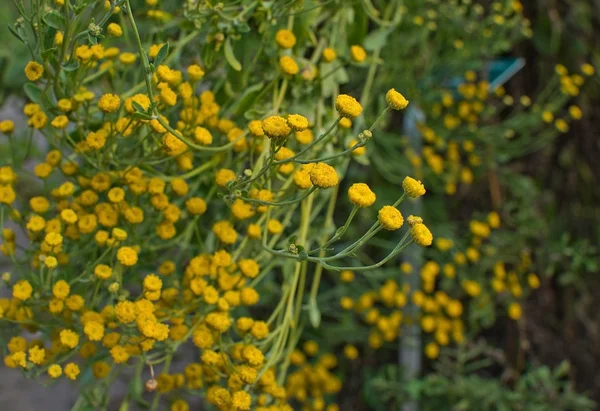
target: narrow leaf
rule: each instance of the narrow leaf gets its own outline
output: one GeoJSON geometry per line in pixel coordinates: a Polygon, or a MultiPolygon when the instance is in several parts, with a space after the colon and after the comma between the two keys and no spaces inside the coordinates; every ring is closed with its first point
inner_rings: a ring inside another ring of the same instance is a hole
{"type": "Polygon", "coordinates": [[[241,63],[238,61],[234,54],[231,43],[231,39],[227,37],[226,43],[225,41],[224,51],[226,59],[232,68],[237,71],[241,71],[242,67],[241,63]]]}

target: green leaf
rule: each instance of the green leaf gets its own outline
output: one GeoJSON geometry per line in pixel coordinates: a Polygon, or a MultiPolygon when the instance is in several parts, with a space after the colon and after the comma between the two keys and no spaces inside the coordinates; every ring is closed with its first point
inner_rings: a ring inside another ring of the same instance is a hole
{"type": "Polygon", "coordinates": [[[169,50],[169,44],[167,41],[161,48],[157,54],[154,64],[157,66],[161,64],[164,61],[168,54],[169,50]]]}
{"type": "Polygon", "coordinates": [[[53,28],[57,30],[63,30],[63,32],[66,25],[66,23],[64,17],[56,11],[54,10],[53,10],[44,15],[43,20],[48,26],[53,28]]]}
{"type": "Polygon", "coordinates": [[[149,121],[154,119],[155,118],[151,116],[143,113],[138,112],[134,112],[132,116],[133,118],[138,119],[149,121]]]}
{"type": "Polygon", "coordinates": [[[29,83],[25,84],[24,89],[25,93],[30,100],[35,103],[41,105],[41,101],[42,93],[41,89],[36,85],[33,83],[29,83]]]}
{"type": "Polygon", "coordinates": [[[238,115],[242,114],[249,110],[254,104],[257,98],[263,89],[265,84],[261,82],[252,86],[247,88],[244,92],[242,96],[236,99],[236,101],[228,111],[228,113],[234,113],[238,115]]]}
{"type": "Polygon", "coordinates": [[[142,113],[146,113],[146,109],[138,103],[137,102],[132,100],[132,104],[134,108],[135,108],[137,112],[142,113]]]}
{"type": "Polygon", "coordinates": [[[225,57],[227,61],[230,65],[235,71],[241,71],[242,67],[241,63],[238,61],[234,54],[231,43],[231,39],[228,37],[225,43],[224,50],[225,57]]]}
{"type": "Polygon", "coordinates": [[[380,28],[369,33],[366,37],[364,41],[364,48],[369,51],[373,51],[384,46],[386,44],[388,35],[392,32],[389,28],[380,28]]]}
{"type": "Polygon", "coordinates": [[[74,60],[70,61],[69,61],[62,64],[62,67],[63,71],[68,72],[72,72],[77,70],[80,66],[78,61],[74,60]]]}
{"type": "Polygon", "coordinates": [[[309,315],[309,319],[311,324],[314,328],[318,328],[320,324],[321,318],[321,313],[318,306],[317,302],[315,298],[310,298],[308,307],[309,315]]]}
{"type": "Polygon", "coordinates": [[[22,42],[25,43],[24,39],[22,37],[12,26],[8,26],[8,28],[10,32],[14,36],[22,42]]]}

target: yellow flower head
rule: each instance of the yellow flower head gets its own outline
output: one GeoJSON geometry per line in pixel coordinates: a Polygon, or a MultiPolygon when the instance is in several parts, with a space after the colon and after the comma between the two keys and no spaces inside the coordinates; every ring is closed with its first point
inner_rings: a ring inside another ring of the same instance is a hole
{"type": "Polygon", "coordinates": [[[26,280],[21,280],[13,286],[13,297],[22,301],[29,299],[32,293],[33,289],[30,283],[26,280]]]}
{"type": "Polygon", "coordinates": [[[308,128],[309,124],[308,119],[305,117],[301,115],[297,114],[290,114],[287,119],[288,125],[295,131],[300,132],[308,128]]]}
{"type": "Polygon", "coordinates": [[[110,36],[115,37],[121,37],[123,33],[123,31],[120,25],[116,23],[110,23],[107,27],[107,32],[110,36]]]}
{"type": "Polygon", "coordinates": [[[233,170],[227,169],[219,169],[216,174],[215,179],[217,185],[221,187],[225,187],[230,181],[234,181],[236,178],[235,172],[233,170]]]}
{"type": "Polygon", "coordinates": [[[71,349],[76,347],[79,343],[79,336],[75,332],[71,330],[65,329],[60,332],[60,341],[62,345],[66,347],[71,349]]]}
{"type": "Polygon", "coordinates": [[[106,113],[112,113],[117,111],[120,108],[121,102],[119,95],[108,93],[105,94],[99,99],[98,104],[99,109],[106,113]]]}
{"type": "Polygon", "coordinates": [[[38,63],[34,61],[31,61],[26,65],[25,70],[25,74],[27,78],[31,81],[35,81],[39,80],[42,76],[44,72],[44,70],[43,66],[38,63]]]}
{"type": "Polygon", "coordinates": [[[376,197],[375,193],[371,190],[367,184],[361,183],[354,183],[348,190],[348,196],[351,203],[359,207],[368,207],[372,205],[375,201],[376,197]]]}
{"type": "Polygon", "coordinates": [[[205,74],[204,70],[199,66],[194,64],[189,66],[187,71],[189,77],[191,81],[199,81],[205,74]]]}
{"type": "Polygon", "coordinates": [[[508,314],[510,318],[516,321],[517,320],[521,318],[522,314],[522,309],[519,303],[514,302],[509,305],[508,310],[508,314]]]}
{"type": "Polygon", "coordinates": [[[312,184],[320,188],[328,188],[336,186],[339,182],[338,176],[336,170],[331,166],[325,163],[317,163],[310,169],[310,180],[312,184]]]}
{"type": "Polygon", "coordinates": [[[54,297],[58,299],[63,300],[70,294],[70,287],[69,285],[66,281],[62,280],[58,280],[54,285],[52,290],[54,297]]]}
{"type": "Polygon", "coordinates": [[[265,134],[269,137],[276,140],[281,140],[288,136],[291,132],[291,128],[289,126],[287,120],[280,116],[271,116],[262,121],[262,128],[265,134]]]}
{"type": "Polygon", "coordinates": [[[397,110],[402,110],[407,107],[409,103],[407,99],[393,88],[386,93],[386,100],[388,104],[392,109],[397,110]]]}
{"type": "Polygon", "coordinates": [[[418,180],[416,180],[411,177],[407,176],[403,181],[402,186],[407,196],[412,198],[416,198],[421,196],[425,194],[426,192],[424,185],[418,180]]]}
{"type": "Polygon", "coordinates": [[[323,50],[322,56],[324,61],[329,63],[330,62],[334,61],[337,57],[337,55],[334,49],[329,47],[323,50]]]}
{"type": "Polygon", "coordinates": [[[366,58],[367,56],[366,52],[363,47],[362,47],[358,45],[352,45],[350,49],[350,53],[351,59],[355,62],[359,63],[363,62],[366,58]]]}
{"type": "Polygon", "coordinates": [[[433,237],[429,229],[422,223],[417,223],[411,226],[411,235],[416,244],[426,247],[431,245],[433,241],[433,237]]]}
{"type": "Polygon", "coordinates": [[[70,363],[65,366],[64,371],[64,372],[68,379],[75,380],[80,373],[80,370],[78,365],[74,363],[70,363]]]}
{"type": "Polygon", "coordinates": [[[284,49],[288,49],[293,48],[296,43],[296,38],[292,31],[285,29],[280,29],[276,34],[275,40],[280,47],[284,49]]]}
{"type": "Polygon", "coordinates": [[[363,109],[359,102],[353,97],[345,94],[340,94],[336,99],[335,105],[336,109],[341,116],[351,119],[358,117],[362,112],[363,109]]]}
{"type": "Polygon", "coordinates": [[[58,364],[52,364],[48,369],[48,373],[50,377],[55,379],[56,378],[60,377],[62,374],[62,367],[58,364]]]}
{"type": "Polygon", "coordinates": [[[250,394],[245,391],[238,391],[233,393],[231,397],[231,402],[233,409],[241,411],[246,411],[251,409],[252,398],[250,394]]]}
{"type": "Polygon", "coordinates": [[[581,72],[587,76],[593,76],[595,73],[595,69],[591,64],[587,63],[583,64],[581,67],[581,72]]]}
{"type": "Polygon", "coordinates": [[[132,266],[136,264],[138,260],[138,255],[136,250],[131,247],[125,246],[118,249],[117,254],[117,258],[122,265],[127,266],[132,266]]]}
{"type": "Polygon", "coordinates": [[[0,121],[0,132],[7,134],[9,134],[13,132],[15,127],[14,122],[10,120],[3,120],[5,121],[0,121]]]}
{"type": "Polygon", "coordinates": [[[265,134],[262,127],[262,122],[259,120],[253,120],[248,124],[248,128],[251,135],[255,137],[263,137],[265,134]]]}
{"type": "Polygon", "coordinates": [[[402,227],[404,219],[400,211],[396,208],[392,206],[384,206],[379,210],[378,214],[378,218],[383,228],[389,231],[394,231],[402,227]]]}
{"type": "Polygon", "coordinates": [[[288,56],[282,56],[279,63],[281,69],[285,74],[290,75],[294,75],[298,73],[299,72],[299,68],[297,63],[296,62],[292,57],[288,56]]]}

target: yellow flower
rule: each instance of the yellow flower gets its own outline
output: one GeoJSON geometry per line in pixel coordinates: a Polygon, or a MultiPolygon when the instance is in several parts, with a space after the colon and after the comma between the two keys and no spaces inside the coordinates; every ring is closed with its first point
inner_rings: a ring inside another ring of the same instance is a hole
{"type": "Polygon", "coordinates": [[[40,111],[36,113],[28,120],[28,125],[36,129],[40,129],[44,128],[47,123],[48,118],[46,114],[44,112],[40,111]]]}
{"type": "Polygon", "coordinates": [[[206,201],[204,199],[197,197],[191,197],[193,198],[189,198],[186,202],[186,208],[190,214],[195,215],[201,215],[205,213],[207,209],[206,201]]]}
{"type": "Polygon", "coordinates": [[[119,56],[119,61],[124,64],[126,65],[130,65],[135,63],[137,59],[137,55],[133,53],[127,52],[123,53],[119,56]]]}
{"type": "Polygon", "coordinates": [[[69,122],[69,121],[68,117],[64,115],[61,115],[54,118],[51,123],[52,127],[56,128],[57,129],[62,129],[66,128],[69,122]]]}
{"type": "Polygon", "coordinates": [[[573,105],[569,107],[569,114],[573,120],[580,120],[582,117],[582,110],[577,106],[573,105]]]}
{"type": "Polygon", "coordinates": [[[367,56],[366,52],[363,47],[362,47],[358,45],[355,45],[351,46],[350,51],[351,59],[356,62],[360,63],[364,61],[365,60],[367,56]]]}
{"type": "Polygon", "coordinates": [[[44,361],[45,355],[45,349],[41,348],[37,346],[34,346],[29,349],[29,361],[30,361],[35,364],[40,365],[44,361]]]}
{"type": "Polygon", "coordinates": [[[282,140],[290,134],[291,130],[286,119],[280,116],[271,116],[262,121],[262,128],[264,132],[269,138],[277,140],[282,140]]]}
{"type": "Polygon", "coordinates": [[[44,264],[47,268],[52,269],[58,266],[58,260],[53,256],[47,256],[44,260],[44,264]]]}
{"type": "Polygon", "coordinates": [[[27,78],[31,81],[35,81],[39,80],[42,76],[44,72],[44,70],[43,66],[38,63],[34,61],[31,61],[26,65],[25,70],[25,74],[27,78]]]}
{"type": "Polygon", "coordinates": [[[225,187],[230,181],[232,181],[236,180],[236,176],[234,171],[229,169],[219,169],[216,174],[215,179],[216,184],[221,187],[225,187]]]}
{"type": "Polygon", "coordinates": [[[508,314],[510,318],[516,321],[517,320],[521,318],[522,314],[522,309],[519,303],[514,302],[509,305],[508,310],[508,314]]]}
{"type": "Polygon", "coordinates": [[[254,322],[251,330],[251,334],[256,338],[259,339],[263,339],[267,337],[269,333],[269,327],[267,323],[263,321],[258,321],[254,322]]]}
{"type": "Polygon", "coordinates": [[[274,235],[279,234],[283,231],[283,226],[281,222],[277,220],[273,219],[270,219],[267,224],[267,228],[269,232],[270,233],[274,235]]]}
{"type": "Polygon", "coordinates": [[[10,120],[3,120],[5,121],[0,121],[0,132],[7,134],[9,134],[13,132],[14,130],[14,122],[10,120]]]}
{"type": "Polygon", "coordinates": [[[120,108],[121,102],[119,95],[108,93],[105,94],[99,99],[98,104],[99,109],[106,113],[112,113],[117,111],[120,108]]]}
{"type": "Polygon", "coordinates": [[[392,206],[384,206],[379,210],[378,214],[378,218],[383,228],[389,231],[394,231],[402,227],[404,219],[400,211],[396,208],[392,206]]]}
{"type": "Polygon", "coordinates": [[[57,299],[64,300],[70,293],[70,287],[68,283],[67,282],[63,280],[58,280],[54,285],[52,290],[53,294],[57,299]]]}
{"type": "Polygon", "coordinates": [[[386,93],[386,99],[387,103],[392,109],[397,110],[402,110],[407,107],[409,103],[403,95],[398,92],[393,88],[386,93]]]}
{"type": "Polygon", "coordinates": [[[416,198],[421,196],[425,194],[426,192],[424,185],[420,181],[416,180],[411,177],[407,176],[403,181],[402,186],[407,196],[412,198],[416,198]]]}
{"type": "Polygon", "coordinates": [[[554,115],[552,112],[548,111],[544,111],[542,114],[542,118],[545,123],[551,123],[554,119],[554,115]]]}
{"type": "Polygon", "coordinates": [[[375,201],[376,197],[375,193],[371,190],[367,184],[361,183],[354,183],[348,190],[348,196],[351,203],[359,207],[368,207],[372,205],[375,201]]]}
{"type": "Polygon", "coordinates": [[[27,364],[26,359],[26,355],[24,351],[18,351],[20,352],[16,352],[10,356],[10,357],[14,364],[15,364],[23,368],[26,368],[27,364]]]}
{"type": "Polygon", "coordinates": [[[110,36],[115,37],[121,37],[123,33],[123,31],[120,25],[116,23],[110,23],[107,27],[107,32],[110,36]]]}
{"type": "Polygon", "coordinates": [[[203,78],[205,74],[204,70],[199,66],[194,64],[189,66],[187,72],[189,77],[191,81],[198,81],[203,78]]]}
{"type": "Polygon", "coordinates": [[[529,285],[532,289],[536,289],[540,287],[540,281],[539,277],[535,274],[534,273],[530,273],[529,275],[528,273],[527,280],[529,285]]]}
{"type": "Polygon", "coordinates": [[[491,228],[495,229],[499,228],[501,223],[500,221],[500,217],[497,212],[493,211],[488,214],[488,223],[491,228]]]}
{"type": "Polygon", "coordinates": [[[581,66],[581,71],[587,76],[591,76],[595,74],[595,69],[591,64],[587,63],[586,63],[581,66]]]}
{"type": "Polygon", "coordinates": [[[338,176],[336,170],[331,166],[325,163],[317,163],[310,169],[310,181],[316,186],[320,188],[328,188],[336,186],[339,182],[338,176]]]}
{"type": "Polygon", "coordinates": [[[280,59],[279,64],[281,69],[285,74],[290,75],[294,75],[298,73],[299,72],[299,68],[296,62],[292,57],[288,56],[282,56],[280,59]]]}
{"type": "Polygon", "coordinates": [[[64,36],[63,32],[59,31],[57,31],[54,38],[56,46],[60,46],[63,44],[64,36]]]}
{"type": "Polygon", "coordinates": [[[297,132],[300,132],[308,128],[309,124],[309,123],[307,118],[301,115],[297,114],[289,114],[287,120],[288,124],[291,128],[293,130],[297,132]]]}
{"type": "Polygon", "coordinates": [[[236,391],[231,397],[231,403],[234,410],[238,411],[246,411],[251,409],[252,398],[250,394],[245,391],[236,391]]]}
{"type": "Polygon", "coordinates": [[[194,133],[194,137],[197,142],[203,145],[208,145],[212,144],[213,138],[213,137],[209,130],[203,127],[200,127],[200,126],[195,128],[194,133]]]}
{"type": "Polygon", "coordinates": [[[138,255],[136,250],[131,247],[125,246],[120,248],[117,252],[117,258],[122,265],[127,266],[132,266],[136,264],[138,260],[138,255]]]}
{"type": "Polygon", "coordinates": [[[64,367],[64,372],[68,379],[75,380],[80,373],[80,370],[78,365],[74,363],[69,363],[64,367]]]}
{"type": "Polygon", "coordinates": [[[62,345],[68,348],[72,349],[76,347],[78,345],[79,341],[79,336],[75,332],[71,330],[65,329],[60,332],[60,341],[62,345]]]}
{"type": "Polygon", "coordinates": [[[350,360],[354,360],[358,357],[359,353],[357,348],[353,345],[348,344],[344,346],[344,355],[350,360]]]}
{"type": "Polygon", "coordinates": [[[322,55],[324,61],[329,63],[330,62],[334,61],[337,57],[337,55],[334,49],[329,47],[323,50],[322,55]]]}
{"type": "Polygon", "coordinates": [[[262,126],[262,122],[259,120],[253,120],[248,124],[248,128],[251,135],[255,137],[262,137],[264,136],[264,132],[262,126]]]}
{"type": "Polygon", "coordinates": [[[22,301],[29,299],[32,293],[33,289],[29,281],[25,280],[21,280],[13,286],[13,297],[22,301]]]}
{"type": "Polygon", "coordinates": [[[144,290],[151,291],[157,291],[161,290],[162,286],[162,282],[159,277],[154,274],[148,274],[144,279],[143,284],[144,290]]]}
{"type": "Polygon", "coordinates": [[[430,359],[434,359],[438,357],[439,356],[439,352],[440,350],[438,345],[434,342],[429,342],[425,347],[425,355],[430,359]]]}
{"type": "Polygon", "coordinates": [[[557,119],[555,122],[555,126],[557,130],[563,133],[565,133],[569,130],[569,126],[567,122],[563,119],[557,119]]]}
{"type": "Polygon", "coordinates": [[[303,145],[309,144],[313,141],[314,137],[312,132],[309,128],[305,130],[296,132],[295,136],[296,140],[299,144],[305,144],[303,145]]]}
{"type": "Polygon", "coordinates": [[[116,345],[110,349],[110,353],[116,364],[117,363],[118,364],[126,362],[129,359],[130,355],[127,351],[126,348],[120,345],[116,345]]]}
{"type": "Polygon", "coordinates": [[[112,268],[107,265],[103,264],[98,264],[94,269],[94,274],[100,279],[105,280],[109,279],[112,275],[112,268]]]}
{"type": "Polygon", "coordinates": [[[280,48],[289,49],[293,47],[296,43],[296,38],[292,31],[285,29],[280,29],[276,34],[275,39],[280,48]]]}
{"type": "Polygon", "coordinates": [[[48,369],[48,373],[50,377],[55,379],[60,377],[62,374],[62,367],[58,364],[52,364],[48,369]]]}
{"type": "Polygon", "coordinates": [[[352,282],[354,279],[355,275],[353,271],[347,270],[343,270],[342,272],[341,270],[340,277],[341,281],[348,283],[352,282]]]}
{"type": "Polygon", "coordinates": [[[98,322],[94,321],[87,321],[84,326],[84,332],[90,341],[99,341],[103,338],[104,334],[104,325],[98,322]]]}
{"type": "Polygon", "coordinates": [[[351,119],[358,117],[362,112],[363,108],[357,100],[351,96],[344,94],[340,94],[336,99],[335,105],[336,109],[341,116],[351,119]]]}
{"type": "Polygon", "coordinates": [[[430,246],[433,240],[433,236],[427,227],[422,223],[417,223],[411,226],[411,235],[416,244],[423,246],[430,246]]]}
{"type": "Polygon", "coordinates": [[[130,114],[134,113],[136,111],[133,105],[134,102],[138,104],[145,110],[149,109],[150,104],[150,100],[147,95],[143,94],[137,94],[132,97],[126,99],[124,105],[126,111],[130,114]]]}

